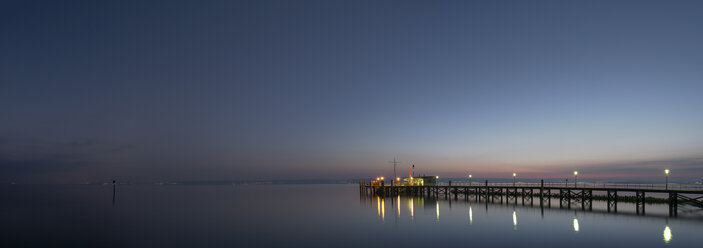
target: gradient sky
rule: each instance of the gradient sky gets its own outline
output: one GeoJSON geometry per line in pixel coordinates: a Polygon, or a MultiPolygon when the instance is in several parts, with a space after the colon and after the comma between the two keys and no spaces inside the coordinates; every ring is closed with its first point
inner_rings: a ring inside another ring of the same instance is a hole
{"type": "Polygon", "coordinates": [[[397,170],[405,174],[412,163],[418,172],[459,178],[470,171],[476,177],[507,177],[515,170],[523,178],[562,178],[578,168],[583,178],[659,178],[664,168],[672,168],[672,178],[703,178],[703,1],[177,1],[11,1],[0,2],[0,182],[48,182],[71,183],[117,179],[123,181],[289,179],[314,178],[353,178],[393,174],[391,161],[395,155],[402,161],[397,170]]]}

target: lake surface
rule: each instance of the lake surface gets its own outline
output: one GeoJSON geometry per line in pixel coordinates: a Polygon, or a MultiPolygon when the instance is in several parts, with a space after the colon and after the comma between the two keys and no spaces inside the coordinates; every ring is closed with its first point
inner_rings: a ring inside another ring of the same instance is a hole
{"type": "Polygon", "coordinates": [[[492,204],[445,199],[396,197],[368,197],[359,194],[358,185],[268,185],[244,186],[118,185],[113,206],[112,186],[80,185],[2,185],[0,189],[0,247],[54,247],[58,246],[83,247],[465,247],[469,246],[512,247],[611,247],[615,246],[640,247],[693,247],[698,245],[703,234],[703,219],[695,212],[689,212],[673,219],[667,216],[666,205],[647,205],[647,215],[635,215],[633,206],[621,203],[617,214],[601,211],[599,205],[606,206],[603,202],[594,201],[592,212],[579,208],[565,209],[555,206],[543,208],[516,203],[492,204]]]}

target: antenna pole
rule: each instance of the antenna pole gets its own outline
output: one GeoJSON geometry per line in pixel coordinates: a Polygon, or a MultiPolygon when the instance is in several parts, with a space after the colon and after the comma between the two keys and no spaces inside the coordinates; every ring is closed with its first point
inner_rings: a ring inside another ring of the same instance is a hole
{"type": "Polygon", "coordinates": [[[395,180],[397,177],[396,168],[397,164],[401,163],[398,161],[397,161],[396,157],[393,158],[395,159],[391,162],[388,163],[393,163],[394,167],[394,176],[393,180],[395,180]]]}
{"type": "Polygon", "coordinates": [[[396,166],[397,164],[396,157],[394,157],[394,162],[393,160],[394,168],[394,179],[397,178],[396,171],[396,166]]]}

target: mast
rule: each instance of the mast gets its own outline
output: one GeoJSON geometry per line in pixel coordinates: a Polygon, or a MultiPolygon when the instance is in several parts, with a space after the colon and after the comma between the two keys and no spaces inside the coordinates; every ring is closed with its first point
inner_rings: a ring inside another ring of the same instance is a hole
{"type": "Polygon", "coordinates": [[[394,167],[394,176],[393,180],[395,180],[397,177],[396,168],[397,164],[401,163],[401,162],[396,160],[396,157],[393,158],[395,159],[391,162],[388,163],[393,163],[394,167]]]}

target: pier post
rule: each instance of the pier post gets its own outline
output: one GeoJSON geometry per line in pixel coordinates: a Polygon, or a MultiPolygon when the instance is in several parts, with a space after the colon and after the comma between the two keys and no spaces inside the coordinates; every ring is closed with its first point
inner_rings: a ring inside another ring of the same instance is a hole
{"type": "Polygon", "coordinates": [[[485,180],[485,197],[487,203],[489,198],[488,182],[489,181],[485,180]]]}
{"type": "Polygon", "coordinates": [[[611,209],[615,212],[617,212],[617,191],[615,190],[608,190],[607,193],[607,208],[609,213],[611,210],[611,209]]]}
{"type": "Polygon", "coordinates": [[[563,207],[564,197],[563,189],[560,189],[559,192],[559,197],[560,201],[559,206],[561,208],[563,207]]]}
{"type": "Polygon", "coordinates": [[[645,213],[645,192],[643,191],[636,191],[636,210],[637,214],[640,214],[640,211],[643,216],[645,213]]]}
{"type": "Polygon", "coordinates": [[[613,197],[614,203],[613,201],[614,207],[614,212],[617,212],[618,198],[618,196],[617,191],[614,191],[613,193],[613,197]]]}
{"type": "MultiPolygon", "coordinates": [[[[501,205],[503,202],[503,197],[504,199],[503,194],[504,196],[503,192],[503,188],[500,188],[500,191],[499,191],[501,199],[501,205]]],[[[505,200],[506,204],[507,204],[509,200],[507,196],[508,192],[508,188],[504,189],[506,190],[505,195],[505,200]]]]}
{"type": "Polygon", "coordinates": [[[541,203],[544,196],[543,192],[544,190],[544,181],[545,180],[541,179],[540,190],[540,201],[541,203]]]}
{"type": "Polygon", "coordinates": [[[678,194],[674,192],[669,192],[669,201],[668,199],[669,207],[669,216],[675,217],[676,215],[677,217],[677,208],[678,204],[677,200],[678,198],[678,194]]]}
{"type": "Polygon", "coordinates": [[[593,192],[592,194],[593,190],[589,190],[588,192],[589,192],[588,196],[589,202],[589,211],[592,211],[593,194],[593,192]]]}

